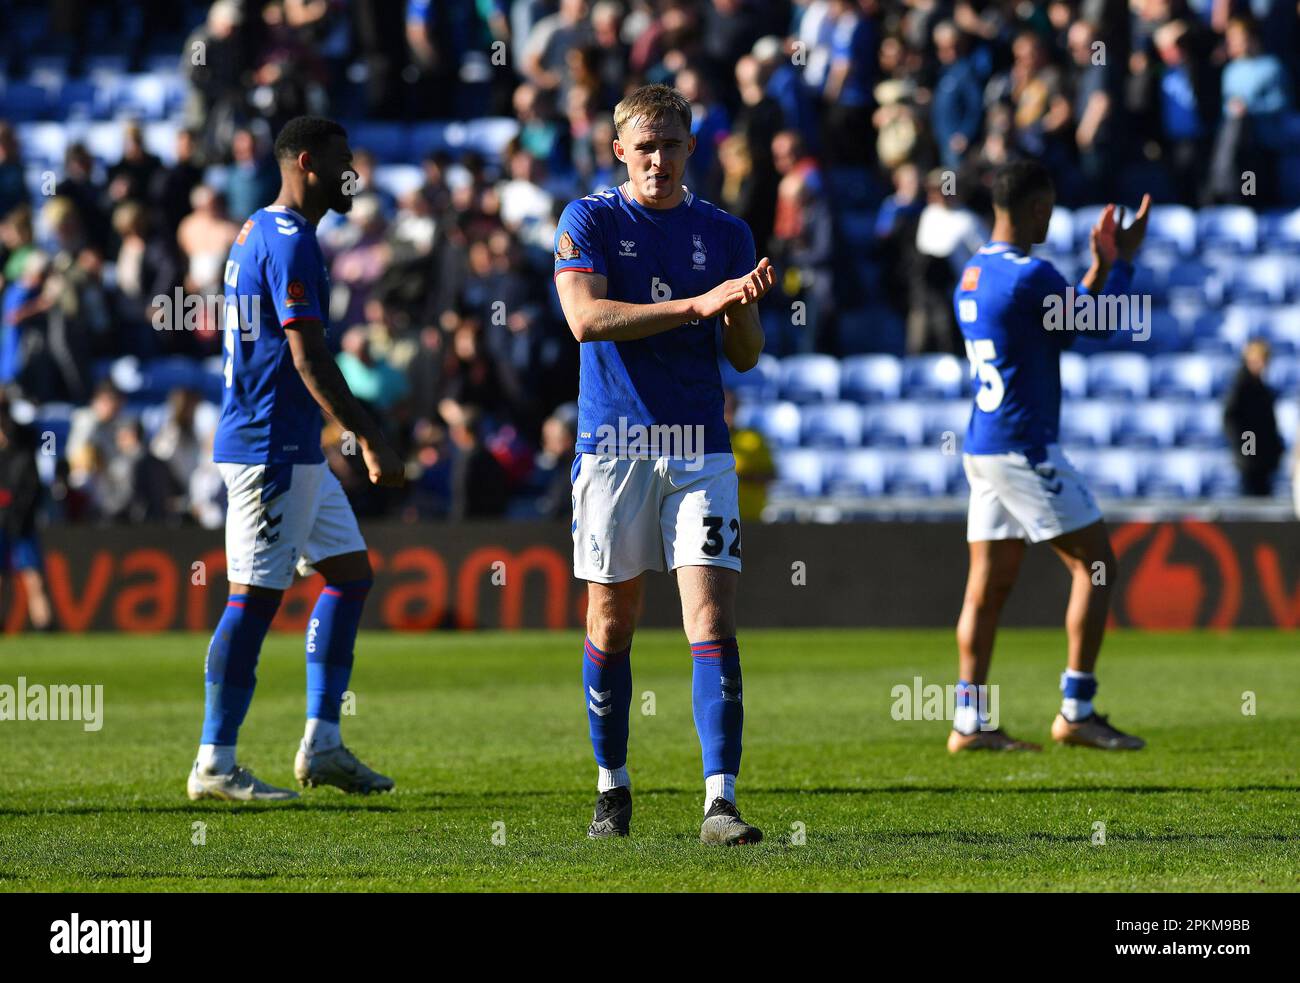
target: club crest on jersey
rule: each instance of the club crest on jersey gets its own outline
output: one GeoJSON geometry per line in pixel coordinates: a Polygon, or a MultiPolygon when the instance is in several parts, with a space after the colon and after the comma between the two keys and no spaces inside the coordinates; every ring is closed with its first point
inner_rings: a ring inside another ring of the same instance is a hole
{"type": "Polygon", "coordinates": [[[961,283],[961,289],[965,291],[975,290],[977,287],[981,271],[980,267],[971,266],[966,268],[963,272],[961,283]]]}
{"type": "Polygon", "coordinates": [[[621,248],[618,254],[618,256],[636,258],[637,254],[635,250],[635,241],[629,240],[620,240],[620,244],[621,248]]]}
{"type": "Polygon", "coordinates": [[[568,231],[561,232],[557,245],[555,255],[556,259],[562,261],[580,259],[580,252],[568,231]]]}
{"type": "Polygon", "coordinates": [[[706,257],[706,251],[700,235],[695,234],[692,236],[694,247],[694,251],[692,255],[693,270],[701,271],[705,269],[706,257]]]}
{"type": "Polygon", "coordinates": [[[286,307],[302,306],[308,303],[305,285],[301,281],[293,280],[288,283],[286,292],[288,293],[285,302],[286,307]]]}

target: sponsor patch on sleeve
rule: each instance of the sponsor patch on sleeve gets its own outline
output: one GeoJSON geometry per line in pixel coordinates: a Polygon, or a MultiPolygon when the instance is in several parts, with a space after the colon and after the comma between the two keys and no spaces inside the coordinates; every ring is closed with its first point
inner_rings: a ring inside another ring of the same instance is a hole
{"type": "Polygon", "coordinates": [[[237,244],[241,245],[245,244],[246,239],[254,224],[253,219],[249,218],[243,225],[237,237],[236,242],[237,244]]]}
{"type": "Polygon", "coordinates": [[[966,268],[963,272],[961,283],[961,290],[973,290],[977,288],[981,268],[976,266],[972,266],[966,268]]]}
{"type": "Polygon", "coordinates": [[[305,286],[301,281],[293,280],[288,283],[286,291],[287,295],[285,301],[285,307],[303,306],[309,303],[305,286]]]}
{"type": "Polygon", "coordinates": [[[568,231],[567,230],[562,232],[558,241],[555,256],[557,260],[561,261],[574,260],[580,258],[580,251],[577,247],[568,231]]]}

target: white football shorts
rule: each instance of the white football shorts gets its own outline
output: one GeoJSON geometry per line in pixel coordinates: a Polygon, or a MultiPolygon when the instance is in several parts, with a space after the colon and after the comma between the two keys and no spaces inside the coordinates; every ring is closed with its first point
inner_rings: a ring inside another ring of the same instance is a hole
{"type": "Polygon", "coordinates": [[[312,563],[341,554],[366,551],[366,546],[343,488],[326,463],[260,465],[221,463],[217,464],[227,487],[226,547],[228,580],[232,583],[284,590],[291,585],[296,572],[308,576],[312,563]]]}
{"type": "Polygon", "coordinates": [[[1101,512],[1081,477],[1059,447],[1054,444],[1047,447],[1045,460],[1034,464],[1022,453],[963,455],[964,468],[970,487],[967,537],[969,542],[1014,539],[1027,539],[1035,544],[1083,528],[1102,519],[1101,512]]]}
{"type": "Polygon", "coordinates": [[[731,453],[711,453],[694,460],[664,457],[640,459],[580,453],[572,468],[574,568],[576,578],[601,583],[616,583],[632,579],[644,572],[700,565],[741,570],[741,538],[735,458],[731,453]]]}

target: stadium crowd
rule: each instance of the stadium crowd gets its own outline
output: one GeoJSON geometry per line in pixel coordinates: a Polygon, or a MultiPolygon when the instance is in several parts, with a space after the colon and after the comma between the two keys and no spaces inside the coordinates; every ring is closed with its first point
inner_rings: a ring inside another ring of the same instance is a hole
{"type": "MultiPolygon", "coordinates": [[[[143,4],[150,25],[198,14],[178,58],[188,91],[170,163],[148,150],[140,125],[126,123],[121,160],[100,161],[74,141],[51,189],[31,195],[15,128],[0,120],[0,381],[14,401],[75,404],[46,507],[57,521],[221,521],[223,486],[210,461],[216,395],[185,384],[142,413],[107,366],[135,359],[219,360],[223,338],[210,309],[180,330],[158,330],[163,298],[220,294],[224,258],[244,219],[275,196],[279,177],[269,149],[280,124],[303,111],[371,121],[513,117],[519,128],[498,156],[438,149],[421,157],[419,186],[389,191],[373,178],[381,160],[355,139],[359,194],[348,216],[330,215],[319,228],[335,291],[330,304],[340,368],[409,462],[410,487],[401,492],[373,488],[327,430],[330,458],[362,517],[567,516],[578,355],[550,286],[554,222],[569,199],[619,183],[611,109],[628,88],[649,80],[673,83],[693,104],[697,144],[688,182],[699,193],[746,220],[782,275],[765,313],[770,351],[848,353],[892,347],[836,315],[869,302],[894,311],[908,352],[960,350],[950,307],[955,264],[983,240],[991,169],[1022,154],[1048,161],[1066,206],[1137,197],[1139,189],[1164,202],[1275,204],[1296,196],[1286,157],[1300,84],[1298,6],[1287,0],[1054,0],[1048,3],[851,0],[487,0],[389,5],[334,0],[218,1],[210,6],[143,4]],[[873,213],[868,249],[838,248],[845,205],[873,213]]],[[[72,65],[95,46],[76,4],[55,4],[52,22],[72,65]]],[[[141,25],[133,59],[150,49],[150,27],[141,25]]],[[[6,74],[21,72],[24,51],[8,51],[6,74]]]]}

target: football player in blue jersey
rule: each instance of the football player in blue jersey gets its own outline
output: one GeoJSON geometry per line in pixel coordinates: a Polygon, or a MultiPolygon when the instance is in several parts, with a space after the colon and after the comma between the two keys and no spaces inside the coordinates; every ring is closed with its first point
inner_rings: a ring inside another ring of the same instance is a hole
{"type": "Polygon", "coordinates": [[[259,650],[282,597],[295,575],[315,569],[325,580],[306,635],[307,723],[293,766],[302,786],[333,785],[349,793],[391,790],[394,781],[364,766],[341,741],[338,712],[351,674],[356,634],[372,576],[365,545],[344,492],[324,460],[321,447],[322,409],[354,437],[373,484],[401,485],[404,464],[346,385],[327,343],[329,280],[314,229],[328,209],[344,213],[351,208],[351,154],[345,129],[331,120],[302,116],[285,124],[274,145],[283,183],[274,203],[255,212],[241,228],[225,266],[224,396],[213,452],[228,490],[226,545],[229,600],[208,649],[205,671],[206,705],[200,748],[186,785],[190,799],[277,800],[296,798],[296,792],[262,783],[236,761],[236,738],[253,696],[259,650]]]}
{"type": "Polygon", "coordinates": [[[1049,262],[1029,255],[1032,246],[1045,240],[1055,201],[1054,185],[1046,167],[1034,161],[1019,161],[1001,167],[992,184],[995,215],[992,239],[967,263],[953,297],[977,389],[962,458],[971,489],[968,517],[970,570],[957,632],[960,677],[949,750],[1040,750],[1039,745],[1012,739],[989,719],[986,685],[1000,611],[1016,580],[1028,542],[1048,542],[1070,571],[1071,588],[1066,617],[1069,661],[1061,679],[1062,705],[1050,731],[1058,743],[1114,750],[1143,748],[1143,740],[1115,729],[1092,705],[1097,688],[1094,671],[1105,627],[1116,564],[1102,516],[1086,486],[1058,445],[1060,406],[1059,352],[1073,341],[1076,330],[1115,331],[1126,325],[1075,317],[1075,311],[1088,307],[1114,315],[1125,310],[1136,255],[1145,234],[1150,198],[1146,195],[1130,226],[1123,227],[1123,210],[1107,205],[1090,234],[1091,267],[1073,288],[1049,262]]]}
{"type": "Polygon", "coordinates": [[[626,836],[630,827],[632,791],[626,759],[632,686],[630,651],[648,571],[674,571],[693,662],[693,712],[701,747],[705,782],[703,843],[735,845],[760,841],[762,831],[742,820],[735,804],[735,781],[740,768],[743,703],[734,606],[742,558],[735,464],[725,421],[717,350],[740,372],[755,366],[765,341],[756,306],[775,281],[769,260],[756,261],[752,234],[745,223],[700,198],[681,184],[685,165],[695,146],[689,102],[667,85],[647,85],[634,91],[615,107],[613,153],[627,166],[628,180],[616,189],[578,199],[564,208],[555,235],[555,283],[569,327],[581,345],[577,454],[572,469],[575,576],[588,582],[587,634],[583,658],[583,698],[598,769],[598,799],[589,837],[626,836]]]}

